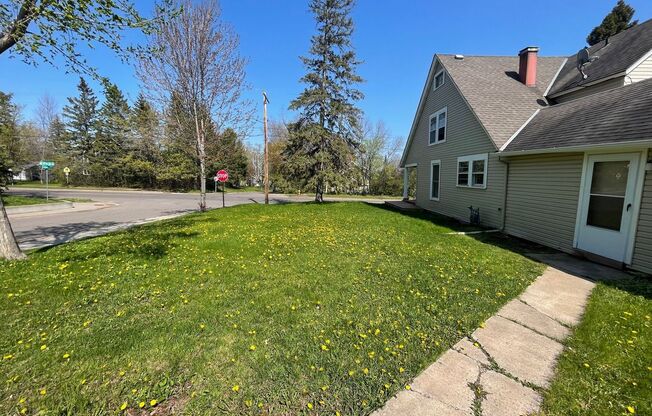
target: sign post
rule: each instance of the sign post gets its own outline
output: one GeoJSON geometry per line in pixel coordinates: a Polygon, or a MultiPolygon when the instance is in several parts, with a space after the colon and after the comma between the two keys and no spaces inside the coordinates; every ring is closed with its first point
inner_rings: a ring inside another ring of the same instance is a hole
{"type": "Polygon", "coordinates": [[[216,177],[217,181],[222,182],[223,186],[222,192],[223,198],[223,209],[225,206],[225,185],[228,180],[229,175],[227,171],[222,169],[217,172],[216,177]]]}
{"type": "Polygon", "coordinates": [[[49,202],[49,170],[55,166],[55,163],[52,161],[47,161],[41,160],[39,163],[40,167],[44,170],[45,170],[46,176],[46,202],[49,202]]]}
{"type": "Polygon", "coordinates": [[[69,183],[69,175],[71,171],[69,167],[65,167],[63,170],[64,173],[66,177],[66,184],[68,187],[69,183]]]}

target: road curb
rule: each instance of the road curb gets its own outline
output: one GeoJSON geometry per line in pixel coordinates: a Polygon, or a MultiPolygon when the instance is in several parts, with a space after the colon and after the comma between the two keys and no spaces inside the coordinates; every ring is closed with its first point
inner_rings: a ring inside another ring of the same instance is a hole
{"type": "Polygon", "coordinates": [[[72,202],[60,202],[62,203],[42,204],[28,205],[12,207],[5,207],[8,214],[21,214],[38,212],[53,211],[67,209],[74,207],[72,202]]]}

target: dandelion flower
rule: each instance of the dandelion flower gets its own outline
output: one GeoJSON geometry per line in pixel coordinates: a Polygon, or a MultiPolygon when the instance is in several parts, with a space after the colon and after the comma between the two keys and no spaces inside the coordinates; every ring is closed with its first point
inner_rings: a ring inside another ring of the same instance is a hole
{"type": "Polygon", "coordinates": [[[47,345],[45,344],[43,344],[40,348],[41,352],[42,351],[46,349],[47,349],[47,345]]]}
{"type": "Polygon", "coordinates": [[[45,388],[44,388],[40,390],[40,395],[46,395],[47,392],[45,388]]]}
{"type": "Polygon", "coordinates": [[[239,391],[240,387],[239,385],[235,385],[232,387],[232,391],[237,392],[239,391]]]}
{"type": "Polygon", "coordinates": [[[120,406],[120,410],[123,411],[125,410],[128,404],[126,403],[128,402],[122,402],[124,403],[120,406]]]}
{"type": "Polygon", "coordinates": [[[145,402],[144,401],[140,401],[142,402],[139,402],[138,406],[140,407],[138,408],[143,408],[145,406],[145,402]]]}
{"type": "Polygon", "coordinates": [[[66,359],[70,358],[70,354],[68,353],[64,353],[63,356],[64,359],[66,359]]]}
{"type": "Polygon", "coordinates": [[[308,403],[307,405],[308,409],[312,410],[314,406],[313,405],[312,403],[308,403]]]}
{"type": "Polygon", "coordinates": [[[628,405],[627,410],[630,414],[634,414],[635,412],[635,408],[633,406],[629,406],[628,405]]]}
{"type": "Polygon", "coordinates": [[[155,406],[156,406],[158,402],[157,401],[156,399],[152,399],[150,402],[150,406],[154,407],[155,406]]]}
{"type": "Polygon", "coordinates": [[[256,350],[256,346],[254,345],[250,345],[249,349],[250,351],[254,351],[256,350]]]}

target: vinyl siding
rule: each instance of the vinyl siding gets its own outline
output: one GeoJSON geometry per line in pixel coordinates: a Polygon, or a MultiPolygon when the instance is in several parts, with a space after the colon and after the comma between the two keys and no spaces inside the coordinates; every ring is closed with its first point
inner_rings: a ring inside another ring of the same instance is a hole
{"type": "Polygon", "coordinates": [[[583,153],[568,153],[566,154],[542,155],[515,157],[506,159],[509,163],[509,175],[507,199],[505,233],[516,236],[567,252],[572,252],[583,162],[583,153]]]}
{"type": "MultiPolygon", "coordinates": [[[[418,117],[414,135],[405,159],[405,165],[417,163],[417,181],[416,204],[422,208],[465,221],[469,219],[469,206],[478,207],[480,211],[480,220],[483,225],[498,228],[502,226],[502,218],[505,172],[505,166],[498,159],[494,145],[450,77],[446,73],[446,82],[434,92],[430,79],[422,113],[418,117]],[[473,155],[489,153],[487,168],[486,189],[467,188],[457,187],[457,157],[473,155]],[[447,131],[446,142],[428,146],[430,115],[447,106],[447,131]],[[432,160],[440,160],[440,190],[439,201],[430,201],[430,168],[432,160]]],[[[437,61],[433,75],[442,68],[437,61]]]]}
{"type": "MultiPolygon", "coordinates": [[[[637,270],[652,274],[652,171],[648,171],[646,174],[643,191],[635,242],[631,268],[637,270]]],[[[650,154],[649,161],[652,155],[650,154]]]]}
{"type": "Polygon", "coordinates": [[[561,103],[565,102],[590,95],[599,92],[623,86],[625,85],[625,77],[618,77],[608,80],[604,81],[594,85],[589,86],[555,98],[553,99],[557,103],[561,103]]]}
{"type": "Polygon", "coordinates": [[[652,57],[649,57],[630,72],[626,78],[625,82],[628,84],[640,81],[647,79],[652,78],[652,57]]]}

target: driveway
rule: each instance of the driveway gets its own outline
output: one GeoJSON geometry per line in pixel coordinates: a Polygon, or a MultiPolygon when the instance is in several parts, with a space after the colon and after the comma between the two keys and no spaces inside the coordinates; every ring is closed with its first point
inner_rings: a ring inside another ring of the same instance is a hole
{"type": "MultiPolygon", "coordinates": [[[[194,212],[198,209],[199,194],[195,193],[179,193],[144,191],[86,190],[50,189],[50,196],[54,198],[81,198],[93,200],[95,203],[77,203],[74,208],[60,211],[25,214],[8,214],[21,249],[33,249],[98,235],[135,225],[194,212]]],[[[251,203],[264,203],[264,194],[257,192],[227,192],[225,196],[225,206],[232,206],[251,203]]],[[[314,200],[312,196],[291,196],[279,194],[270,194],[270,203],[305,202],[314,200]]],[[[209,209],[222,208],[222,193],[207,193],[207,205],[209,209]]],[[[45,196],[45,189],[12,188],[8,193],[18,195],[34,195],[45,196]]],[[[359,201],[381,203],[384,201],[355,199],[359,201]]],[[[342,200],[347,198],[336,198],[342,200]]]]}

